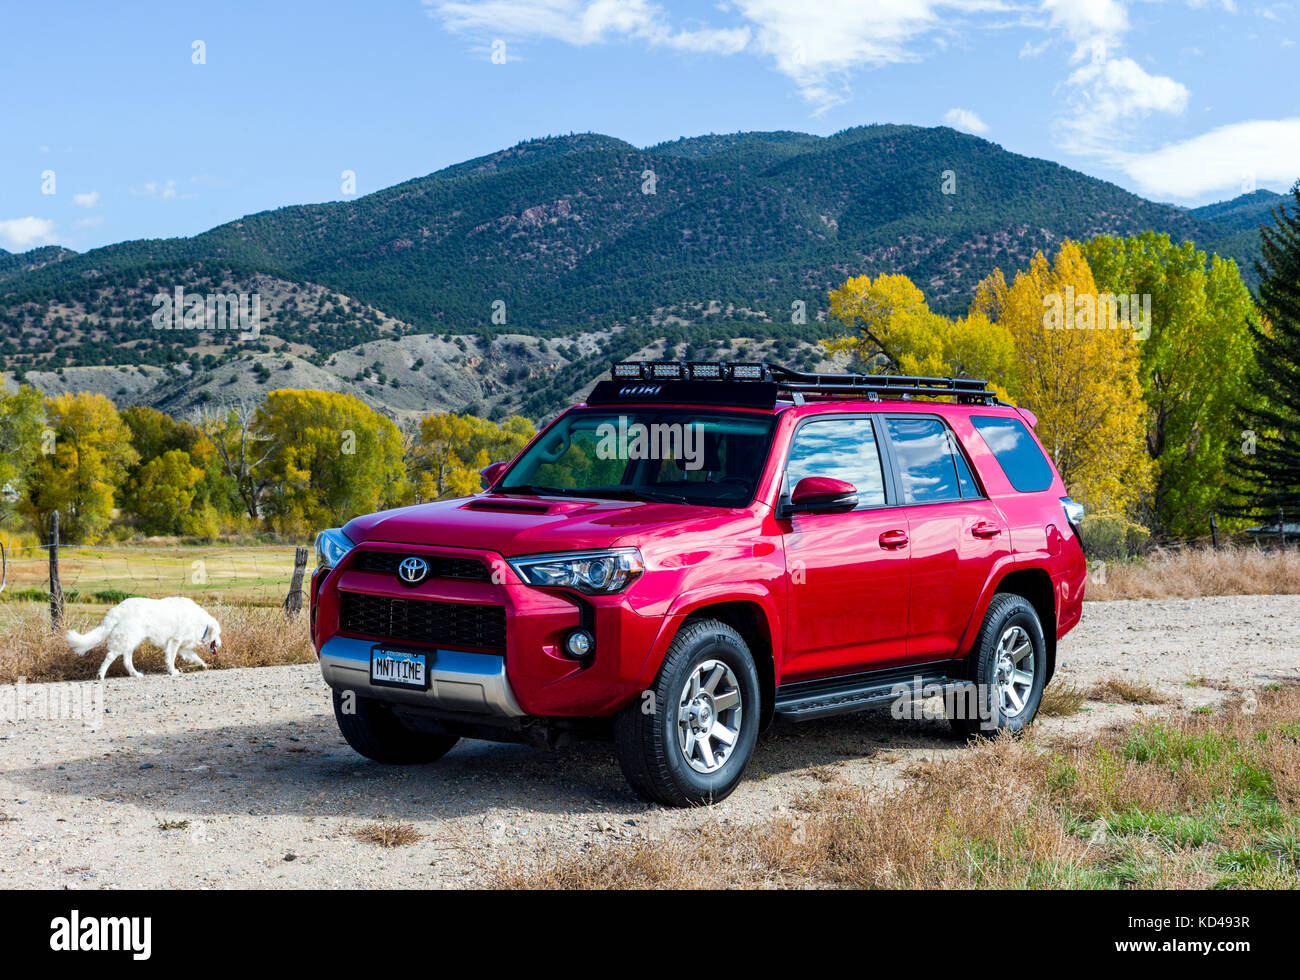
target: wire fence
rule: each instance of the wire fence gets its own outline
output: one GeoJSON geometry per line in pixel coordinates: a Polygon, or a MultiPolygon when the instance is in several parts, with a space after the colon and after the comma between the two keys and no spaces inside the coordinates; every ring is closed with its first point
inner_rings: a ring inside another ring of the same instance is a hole
{"type": "MultiPolygon", "coordinates": [[[[187,596],[199,602],[254,605],[285,605],[295,580],[295,548],[291,546],[127,546],[117,547],[60,545],[57,549],[59,580],[66,603],[115,603],[131,596],[149,597],[187,596]]],[[[0,600],[48,600],[50,591],[50,558],[48,546],[8,549],[0,559],[3,584],[0,600]]]]}

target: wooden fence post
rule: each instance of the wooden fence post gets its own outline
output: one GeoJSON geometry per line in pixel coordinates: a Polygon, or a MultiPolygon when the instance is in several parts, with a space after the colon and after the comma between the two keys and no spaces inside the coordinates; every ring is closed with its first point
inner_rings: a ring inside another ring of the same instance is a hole
{"type": "Polygon", "coordinates": [[[59,541],[59,513],[56,509],[50,517],[49,546],[50,612],[52,629],[58,631],[62,629],[64,618],[64,598],[59,577],[58,557],[59,541]]]}
{"type": "Polygon", "coordinates": [[[303,601],[302,587],[308,556],[308,549],[304,547],[297,547],[295,553],[294,570],[289,592],[284,602],[284,611],[286,618],[295,619],[301,613],[303,601]]]}
{"type": "Polygon", "coordinates": [[[1217,551],[1219,549],[1217,515],[1211,513],[1210,520],[1210,529],[1213,549],[1217,551]]]}

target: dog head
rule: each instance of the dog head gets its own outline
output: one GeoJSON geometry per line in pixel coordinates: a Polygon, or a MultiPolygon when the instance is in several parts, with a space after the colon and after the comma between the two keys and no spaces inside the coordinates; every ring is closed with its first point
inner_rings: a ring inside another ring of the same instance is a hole
{"type": "Polygon", "coordinates": [[[201,641],[207,641],[209,644],[209,650],[211,654],[215,655],[220,649],[222,645],[221,638],[221,625],[213,618],[209,616],[209,625],[205,631],[201,641]]]}

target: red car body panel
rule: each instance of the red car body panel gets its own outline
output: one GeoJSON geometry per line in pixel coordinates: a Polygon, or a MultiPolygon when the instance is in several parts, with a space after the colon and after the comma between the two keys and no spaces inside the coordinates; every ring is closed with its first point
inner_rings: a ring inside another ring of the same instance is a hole
{"type": "Polygon", "coordinates": [[[505,609],[505,649],[466,649],[501,655],[519,707],[532,716],[591,717],[612,715],[650,688],[674,635],[689,617],[710,606],[741,603],[767,637],[771,685],[964,657],[971,648],[989,604],[1008,574],[1040,576],[1053,607],[1043,632],[1058,639],[1080,620],[1087,564],[1060,502],[1067,492],[1053,465],[1053,484],[1044,492],[1016,492],[971,420],[972,415],[1025,418],[1011,407],[920,402],[834,399],[753,411],[778,417],[767,460],[750,505],[734,508],[608,499],[543,497],[488,490],[472,497],[423,504],[356,518],[343,531],[356,546],[332,569],[318,570],[312,581],[312,637],[318,651],[339,632],[340,591],[505,609]],[[840,413],[940,417],[956,436],[984,493],[982,499],[861,509],[845,513],[780,514],[786,458],[799,420],[840,413]],[[588,596],[526,584],[505,559],[541,554],[627,547],[638,547],[645,570],[625,591],[612,596],[588,596]],[[375,550],[406,556],[466,558],[490,568],[490,582],[434,578],[406,587],[389,574],[356,568],[357,554],[375,550]],[[595,656],[581,662],[563,653],[564,636],[582,624],[597,637],[595,656]]]}

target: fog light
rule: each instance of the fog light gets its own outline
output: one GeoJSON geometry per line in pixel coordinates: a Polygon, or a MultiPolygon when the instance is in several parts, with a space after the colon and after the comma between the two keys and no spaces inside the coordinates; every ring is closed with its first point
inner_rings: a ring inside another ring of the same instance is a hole
{"type": "Polygon", "coordinates": [[[564,642],[565,651],[573,658],[584,658],[594,651],[594,637],[590,632],[584,629],[576,629],[569,633],[564,642]]]}

